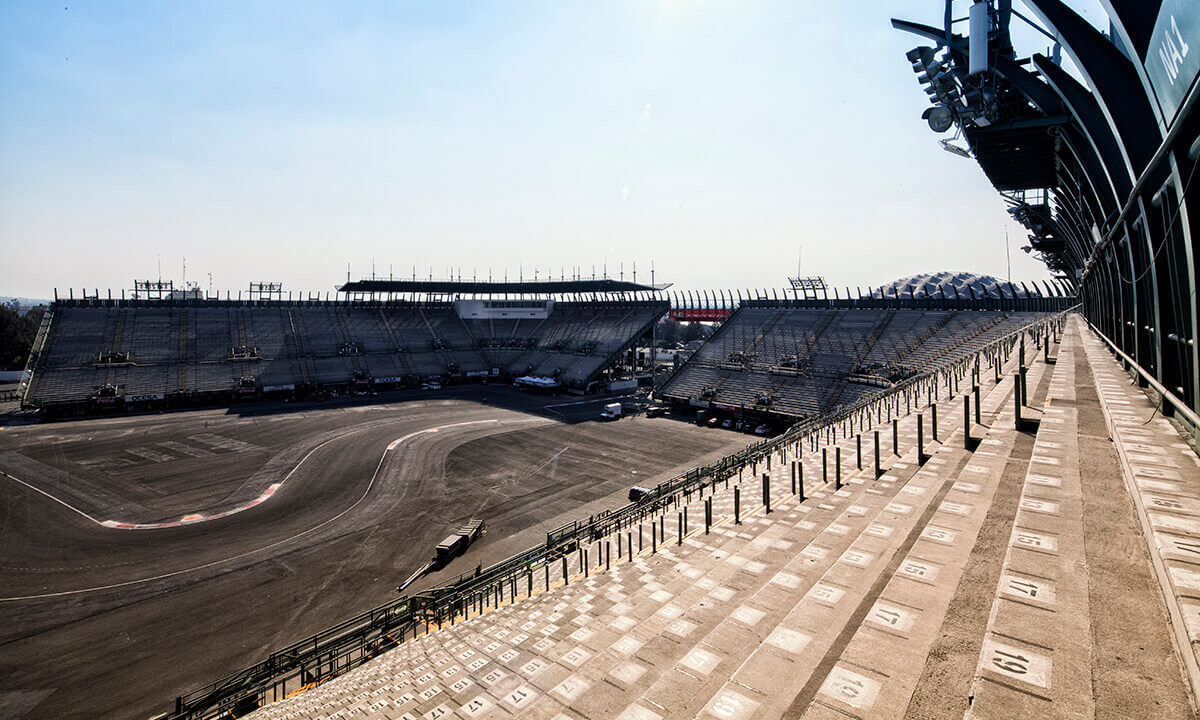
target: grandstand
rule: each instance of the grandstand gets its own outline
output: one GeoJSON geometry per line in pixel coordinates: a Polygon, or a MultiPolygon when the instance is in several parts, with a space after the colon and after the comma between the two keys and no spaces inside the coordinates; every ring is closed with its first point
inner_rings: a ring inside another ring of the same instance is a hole
{"type": "Polygon", "coordinates": [[[657,394],[681,406],[790,421],[829,412],[837,407],[883,391],[901,380],[925,372],[936,363],[967,356],[996,339],[1041,319],[1043,312],[941,309],[801,307],[789,302],[751,301],[744,303],[692,357],[663,383],[657,394]]]}
{"type": "Polygon", "coordinates": [[[356,290],[343,301],[251,301],[201,299],[123,300],[91,298],[56,301],[38,335],[21,390],[24,406],[48,410],[115,405],[144,406],[212,402],[274,394],[303,396],[320,390],[410,386],[425,380],[483,378],[502,380],[530,376],[548,381],[554,387],[586,391],[669,310],[667,301],[631,294],[634,287],[614,290],[604,280],[604,295],[557,300],[544,296],[528,299],[529,288],[521,284],[501,284],[491,292],[524,299],[457,299],[421,294],[402,299],[375,300],[356,290]]]}

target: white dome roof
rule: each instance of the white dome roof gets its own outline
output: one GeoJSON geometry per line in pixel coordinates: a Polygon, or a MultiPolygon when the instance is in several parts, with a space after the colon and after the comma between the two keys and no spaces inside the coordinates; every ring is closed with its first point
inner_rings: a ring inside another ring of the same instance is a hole
{"type": "MultiPolygon", "coordinates": [[[[883,291],[886,297],[893,297],[896,293],[902,298],[913,296],[918,297],[941,297],[943,290],[947,298],[957,297],[970,298],[973,292],[975,297],[982,298],[986,296],[998,297],[1002,291],[1004,297],[1012,297],[1014,290],[1017,296],[1044,294],[1044,288],[1035,285],[1029,292],[1018,282],[1009,283],[993,276],[964,272],[942,271],[936,273],[910,276],[896,280],[883,286],[883,291]]],[[[872,297],[880,297],[880,288],[873,288],[872,297]]]]}

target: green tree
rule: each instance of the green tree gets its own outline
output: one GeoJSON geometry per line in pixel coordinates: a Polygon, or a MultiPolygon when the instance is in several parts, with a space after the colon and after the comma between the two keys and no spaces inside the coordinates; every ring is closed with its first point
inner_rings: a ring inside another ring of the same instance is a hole
{"type": "Polygon", "coordinates": [[[687,342],[704,339],[706,336],[705,326],[701,323],[697,322],[692,322],[687,324],[683,331],[682,338],[683,342],[687,342]]]}
{"type": "Polygon", "coordinates": [[[0,370],[23,370],[29,353],[39,328],[44,310],[40,307],[34,309],[22,316],[17,313],[15,308],[5,305],[0,305],[0,370]]]}

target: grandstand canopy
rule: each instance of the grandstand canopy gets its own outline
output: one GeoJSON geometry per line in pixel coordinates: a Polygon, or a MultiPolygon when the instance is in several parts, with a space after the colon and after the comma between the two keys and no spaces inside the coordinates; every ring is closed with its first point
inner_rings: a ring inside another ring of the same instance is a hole
{"type": "Polygon", "coordinates": [[[338,288],[339,292],[372,294],[383,293],[474,295],[552,295],[606,293],[651,292],[660,291],[670,287],[670,283],[650,285],[609,278],[605,279],[502,282],[439,280],[417,280],[373,279],[348,282],[338,288]]]}

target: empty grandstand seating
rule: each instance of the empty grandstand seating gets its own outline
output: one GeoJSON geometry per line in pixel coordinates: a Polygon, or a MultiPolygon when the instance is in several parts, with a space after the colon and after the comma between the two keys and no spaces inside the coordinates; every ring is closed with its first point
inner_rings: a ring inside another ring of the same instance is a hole
{"type": "Polygon", "coordinates": [[[915,375],[937,364],[965,356],[992,341],[1043,317],[1041,313],[1017,312],[902,309],[812,309],[756,304],[741,307],[660,389],[660,396],[680,402],[710,402],[714,408],[802,417],[815,415],[881,390],[896,380],[915,375]]]}
{"type": "Polygon", "coordinates": [[[124,398],[162,399],[173,396],[229,392],[241,378],[255,378],[263,388],[348,384],[356,373],[389,381],[460,375],[516,376],[530,373],[559,379],[567,386],[584,388],[666,312],[666,302],[562,302],[543,320],[460,319],[451,303],[389,304],[303,303],[183,303],[94,301],[57,304],[24,398],[27,406],[42,406],[85,402],[102,386],[122,387],[124,398]]]}

